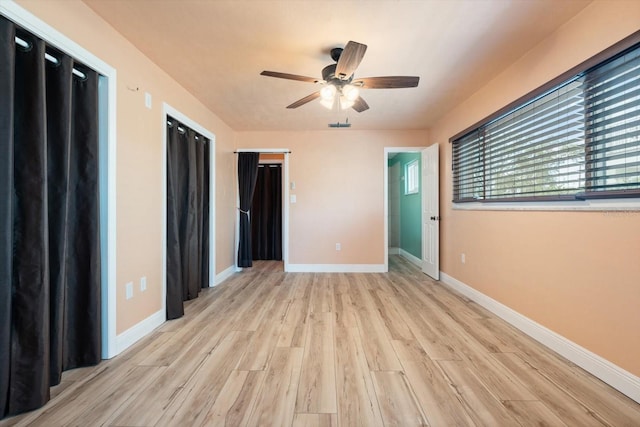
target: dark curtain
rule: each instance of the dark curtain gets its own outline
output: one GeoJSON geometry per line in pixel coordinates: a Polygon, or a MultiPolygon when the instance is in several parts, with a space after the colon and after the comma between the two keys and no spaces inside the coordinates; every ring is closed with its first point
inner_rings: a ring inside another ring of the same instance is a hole
{"type": "Polygon", "coordinates": [[[210,188],[209,184],[210,178],[210,166],[209,162],[210,156],[210,145],[207,140],[199,146],[202,146],[202,154],[198,157],[203,160],[202,175],[202,201],[201,230],[201,273],[202,287],[208,287],[210,283],[209,270],[209,262],[210,250],[209,235],[210,231],[209,226],[209,220],[210,188]]]}
{"type": "Polygon", "coordinates": [[[43,41],[19,29],[11,22],[0,16],[0,161],[1,165],[0,194],[1,229],[0,260],[0,416],[13,415],[40,407],[49,400],[49,387],[59,383],[62,371],[98,363],[101,358],[101,306],[98,163],[98,75],[62,53],[48,49],[43,41]],[[15,34],[31,45],[26,49],[15,45],[15,34]],[[57,65],[45,60],[45,50],[60,60],[57,65]],[[71,75],[74,67],[82,70],[87,78],[83,79],[71,75]]]}
{"type": "Polygon", "coordinates": [[[253,260],[282,260],[282,168],[280,164],[259,165],[257,181],[252,203],[251,216],[253,260]]]}
{"type": "Polygon", "coordinates": [[[184,315],[183,302],[197,297],[201,288],[208,287],[209,216],[209,141],[201,135],[170,117],[167,124],[167,284],[166,301],[167,319],[174,319],[184,315]]]}
{"type": "Polygon", "coordinates": [[[259,153],[242,152],[238,154],[238,177],[240,210],[239,219],[239,236],[238,259],[238,267],[251,267],[253,258],[252,249],[250,217],[251,219],[251,206],[255,189],[258,171],[259,159],[259,153]]]}

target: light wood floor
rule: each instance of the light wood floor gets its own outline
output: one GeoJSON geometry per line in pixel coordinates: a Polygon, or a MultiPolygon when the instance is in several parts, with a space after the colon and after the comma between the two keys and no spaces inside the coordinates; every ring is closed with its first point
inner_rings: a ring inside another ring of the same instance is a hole
{"type": "Polygon", "coordinates": [[[54,398],[41,410],[0,421],[0,425],[157,426],[243,425],[254,426],[424,426],[640,426],[640,406],[569,362],[562,359],[471,302],[431,280],[401,258],[392,257],[389,274],[331,274],[283,273],[281,263],[260,262],[187,304],[185,317],[168,323],[118,357],[95,366],[65,373],[62,384],[52,390],[54,398]]]}

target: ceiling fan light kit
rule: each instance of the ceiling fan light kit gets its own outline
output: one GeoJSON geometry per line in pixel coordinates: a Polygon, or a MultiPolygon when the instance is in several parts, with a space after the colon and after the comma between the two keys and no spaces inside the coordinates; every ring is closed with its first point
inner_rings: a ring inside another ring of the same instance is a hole
{"type": "Polygon", "coordinates": [[[336,87],[333,85],[325,85],[320,91],[320,96],[323,101],[329,102],[331,106],[332,105],[337,91],[336,87]]]}
{"type": "Polygon", "coordinates": [[[324,86],[320,91],[321,105],[328,109],[333,109],[339,106],[340,110],[344,110],[352,107],[359,96],[359,91],[357,87],[348,84],[341,86],[330,83],[324,86]]]}
{"type": "Polygon", "coordinates": [[[346,109],[351,108],[360,113],[370,108],[360,95],[360,89],[388,89],[418,87],[419,77],[411,76],[393,76],[361,78],[354,81],[354,72],[362,60],[367,49],[366,45],[350,40],[344,48],[332,48],[331,57],[336,63],[325,67],[322,71],[322,80],[304,76],[271,71],[263,71],[260,75],[299,81],[323,84],[323,88],[287,106],[290,109],[297,108],[315,99],[320,98],[320,104],[329,109],[346,109]]]}

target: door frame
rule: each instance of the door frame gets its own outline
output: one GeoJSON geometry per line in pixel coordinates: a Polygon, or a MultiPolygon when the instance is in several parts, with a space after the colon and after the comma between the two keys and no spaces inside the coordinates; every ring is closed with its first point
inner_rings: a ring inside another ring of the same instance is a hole
{"type": "Polygon", "coordinates": [[[209,287],[216,286],[216,249],[215,230],[216,226],[215,217],[216,209],[215,188],[216,166],[215,160],[216,148],[216,135],[165,102],[163,102],[162,109],[162,228],[162,305],[161,310],[166,321],[167,261],[167,143],[167,117],[170,116],[199,133],[210,140],[209,155],[209,267],[209,287]]]}
{"type": "MultiPolygon", "coordinates": [[[[416,153],[421,154],[424,149],[429,147],[385,147],[384,150],[384,194],[384,272],[389,272],[389,246],[388,248],[389,240],[388,236],[389,228],[389,209],[388,196],[389,198],[388,168],[389,154],[396,153],[416,153]]],[[[424,221],[424,213],[421,211],[421,225],[424,221]]],[[[421,200],[420,205],[422,208],[423,198],[423,194],[421,190],[421,200]]],[[[421,241],[423,237],[421,231],[421,241]]]]}
{"type": "MultiPolygon", "coordinates": [[[[248,152],[265,153],[278,154],[283,154],[283,162],[282,191],[282,250],[284,269],[285,273],[289,271],[289,179],[289,154],[292,152],[286,148],[262,148],[258,149],[238,148],[235,153],[248,152]]],[[[236,215],[234,265],[237,272],[243,270],[238,265],[239,230],[240,214],[239,209],[236,209],[236,215]]],[[[238,173],[236,160],[236,206],[239,206],[238,173]]]]}

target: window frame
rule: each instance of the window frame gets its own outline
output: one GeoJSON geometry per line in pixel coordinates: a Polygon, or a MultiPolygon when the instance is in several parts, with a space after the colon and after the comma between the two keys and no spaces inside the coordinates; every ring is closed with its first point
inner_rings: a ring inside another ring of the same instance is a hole
{"type": "MultiPolygon", "coordinates": [[[[614,193],[605,197],[593,199],[589,197],[572,200],[563,200],[559,198],[554,200],[536,199],[511,200],[505,199],[484,200],[480,201],[452,201],[453,208],[463,210],[594,210],[633,211],[640,210],[640,196],[636,195],[631,197],[617,197],[614,193]]],[[[541,86],[522,96],[490,115],[454,135],[449,140],[450,144],[463,137],[502,117],[559,87],[583,73],[610,60],[617,55],[635,46],[640,44],[640,30],[627,37],[563,73],[541,86]]],[[[452,191],[454,190],[453,177],[453,156],[451,160],[452,176],[452,191]]]]}

